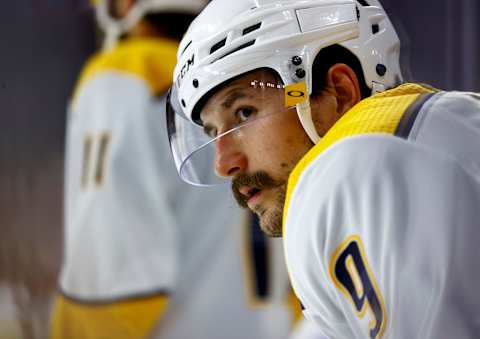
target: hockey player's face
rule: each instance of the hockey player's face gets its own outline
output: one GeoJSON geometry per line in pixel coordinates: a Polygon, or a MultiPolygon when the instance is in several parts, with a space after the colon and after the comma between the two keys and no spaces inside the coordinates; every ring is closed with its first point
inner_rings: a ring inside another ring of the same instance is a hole
{"type": "Polygon", "coordinates": [[[272,75],[260,70],[239,79],[222,88],[209,99],[201,111],[201,116],[206,134],[214,137],[240,125],[245,124],[234,132],[219,137],[216,141],[215,171],[217,175],[231,178],[233,193],[240,206],[249,208],[260,217],[262,231],[272,236],[281,236],[283,207],[285,200],[286,184],[290,173],[299,160],[313,145],[304,131],[297,117],[295,109],[287,109],[284,105],[284,91],[272,89],[260,91],[247,85],[261,79],[275,85],[279,81],[272,75]]]}

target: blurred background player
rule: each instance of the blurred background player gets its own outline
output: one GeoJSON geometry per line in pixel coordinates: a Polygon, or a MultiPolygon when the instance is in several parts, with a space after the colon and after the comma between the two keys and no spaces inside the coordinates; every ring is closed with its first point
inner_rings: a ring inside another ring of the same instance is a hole
{"type": "Polygon", "coordinates": [[[199,0],[112,0],[95,3],[99,23],[105,34],[104,50],[90,59],[82,72],[70,104],[67,129],[65,184],[65,251],[59,293],[52,312],[51,339],[136,338],[202,339],[286,338],[291,329],[293,317],[287,302],[289,288],[280,243],[265,239],[254,224],[256,220],[235,207],[227,188],[212,189],[207,196],[179,180],[171,163],[161,96],[170,85],[176,57],[177,43],[190,22],[206,3],[199,0]]]}

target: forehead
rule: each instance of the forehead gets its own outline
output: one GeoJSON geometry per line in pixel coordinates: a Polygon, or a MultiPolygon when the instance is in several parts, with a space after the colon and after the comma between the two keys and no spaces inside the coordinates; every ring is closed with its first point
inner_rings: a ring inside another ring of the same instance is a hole
{"type": "Polygon", "coordinates": [[[267,104],[268,101],[277,100],[277,94],[283,94],[283,85],[280,77],[270,70],[264,69],[248,73],[233,80],[216,89],[210,95],[208,99],[201,109],[200,114],[202,120],[210,115],[211,112],[228,109],[232,107],[234,103],[238,101],[267,104]]]}

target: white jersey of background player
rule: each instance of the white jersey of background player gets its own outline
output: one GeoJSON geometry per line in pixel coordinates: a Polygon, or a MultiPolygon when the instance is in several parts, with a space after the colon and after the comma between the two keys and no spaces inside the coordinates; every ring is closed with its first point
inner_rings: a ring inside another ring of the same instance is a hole
{"type": "MultiPolygon", "coordinates": [[[[288,299],[289,287],[280,243],[266,240],[263,235],[254,233],[253,219],[237,208],[229,196],[227,188],[211,189],[207,195],[181,182],[172,164],[166,131],[164,106],[158,96],[170,86],[177,46],[176,41],[151,35],[153,27],[135,26],[134,33],[119,43],[93,57],[84,69],[73,99],[68,120],[66,165],[65,210],[65,256],[60,282],[60,294],[55,305],[52,321],[52,339],[121,338],[143,338],[151,334],[151,338],[185,339],[286,338],[292,327],[293,317],[288,299]]],[[[151,11],[162,12],[194,11],[200,7],[200,1],[142,1],[139,6],[152,5],[151,11]]],[[[171,25],[182,16],[167,15],[148,18],[171,25]]],[[[106,14],[108,3],[99,3],[100,20],[111,20],[106,14]]],[[[132,17],[128,16],[119,24],[129,26],[132,17]]],[[[114,25],[112,35],[121,32],[122,27],[114,25]]],[[[139,7],[134,6],[130,13],[137,16],[139,7]]],[[[110,45],[115,39],[106,41],[110,45]]]]}
{"type": "Polygon", "coordinates": [[[259,214],[262,228],[267,234],[281,236],[283,231],[286,259],[293,286],[305,309],[304,313],[328,338],[476,338],[480,332],[480,295],[477,290],[480,279],[480,211],[480,95],[471,93],[441,92],[424,85],[402,84],[399,63],[399,40],[378,0],[328,0],[294,1],[272,0],[240,0],[234,3],[224,0],[214,0],[197,18],[180,44],[179,60],[175,70],[176,82],[172,87],[167,105],[171,144],[179,172],[186,181],[193,183],[215,184],[196,172],[201,159],[210,159],[220,180],[232,180],[232,190],[239,204],[259,214]]]}

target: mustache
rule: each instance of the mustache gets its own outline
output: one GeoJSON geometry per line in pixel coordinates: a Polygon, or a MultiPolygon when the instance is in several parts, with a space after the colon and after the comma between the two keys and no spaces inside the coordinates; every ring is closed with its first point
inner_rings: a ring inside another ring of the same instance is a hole
{"type": "Polygon", "coordinates": [[[277,181],[264,171],[258,171],[252,174],[241,174],[232,180],[231,188],[235,199],[240,206],[244,208],[248,208],[247,202],[248,198],[239,191],[241,187],[247,186],[252,189],[264,190],[265,189],[274,188],[282,185],[282,183],[277,181]]]}

